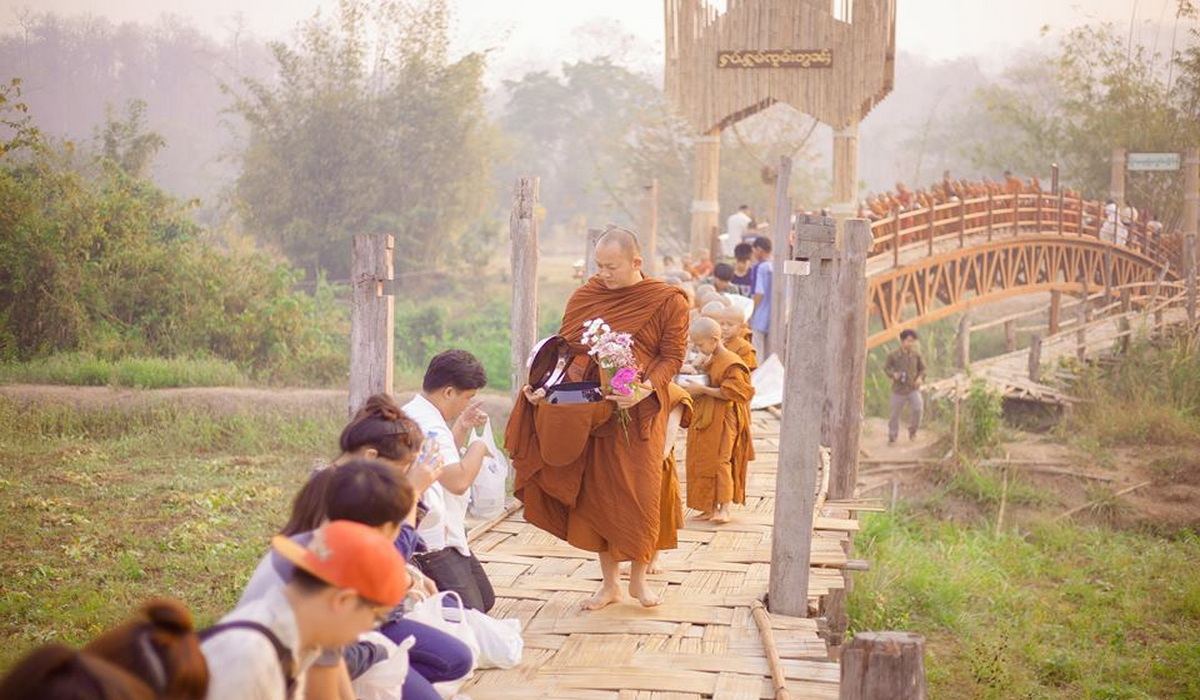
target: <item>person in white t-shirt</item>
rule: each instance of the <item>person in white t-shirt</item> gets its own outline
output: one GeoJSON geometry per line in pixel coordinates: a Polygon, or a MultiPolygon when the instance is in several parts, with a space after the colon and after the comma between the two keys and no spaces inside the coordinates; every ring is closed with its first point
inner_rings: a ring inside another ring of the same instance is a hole
{"type": "Polygon", "coordinates": [[[425,493],[422,500],[427,510],[417,529],[428,550],[414,555],[414,562],[441,590],[457,592],[466,607],[486,612],[494,606],[495,598],[492,586],[482,566],[468,546],[465,519],[468,502],[467,493],[479,472],[484,458],[490,454],[484,441],[467,442],[472,430],[483,426],[488,419],[475,395],[486,383],[486,372],[477,358],[464,350],[448,350],[432,358],[425,374],[422,391],[403,407],[403,411],[418,424],[428,438],[437,441],[444,461],[441,476],[425,493]]]}
{"type": "Polygon", "coordinates": [[[753,222],[749,205],[739,205],[739,210],[727,218],[726,232],[722,238],[722,248],[726,257],[733,258],[735,246],[743,241],[749,232],[749,228],[753,222]]]}

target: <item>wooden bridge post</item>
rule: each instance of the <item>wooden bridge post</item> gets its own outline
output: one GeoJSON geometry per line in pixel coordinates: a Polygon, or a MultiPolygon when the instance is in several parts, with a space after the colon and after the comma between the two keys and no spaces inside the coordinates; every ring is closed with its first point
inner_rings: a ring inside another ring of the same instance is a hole
{"type": "Polygon", "coordinates": [[[789,306],[787,293],[788,279],[782,271],[790,255],[789,236],[791,229],[791,201],[788,195],[792,164],[791,157],[781,155],[776,182],[776,208],[773,213],[774,221],[772,229],[772,262],[773,272],[770,293],[770,317],[768,321],[768,330],[763,357],[764,361],[772,354],[777,354],[785,364],[789,338],[787,330],[789,306]]]}
{"type": "Polygon", "coordinates": [[[690,253],[694,260],[698,260],[702,251],[709,250],[711,245],[711,233],[714,227],[719,226],[719,178],[721,129],[717,128],[694,139],[695,149],[694,196],[692,207],[690,253]]]}
{"type": "Polygon", "coordinates": [[[925,700],[927,691],[924,664],[924,638],[918,634],[903,632],[864,632],[858,634],[841,655],[839,700],[925,700]]]}
{"type": "Polygon", "coordinates": [[[587,229],[585,243],[585,281],[591,278],[597,271],[597,264],[594,257],[594,251],[597,243],[603,231],[599,229],[587,229]]]}
{"type": "Polygon", "coordinates": [[[1031,381],[1036,382],[1040,382],[1040,366],[1041,360],[1042,338],[1040,334],[1034,333],[1030,339],[1028,366],[1028,376],[1031,381]]]}
{"type": "Polygon", "coordinates": [[[393,261],[394,237],[387,234],[361,234],[354,236],[352,252],[352,299],[350,341],[350,375],[348,405],[348,413],[352,417],[372,394],[393,392],[394,350],[394,297],[391,285],[394,280],[393,261]]]}
{"type": "MultiPolygon", "coordinates": [[[[651,276],[657,277],[661,272],[661,262],[658,255],[657,248],[658,216],[659,182],[657,178],[653,178],[650,183],[644,186],[646,197],[641,233],[644,238],[644,264],[646,272],[651,276]]],[[[713,259],[719,261],[719,257],[713,259]]]]}
{"type": "MultiPolygon", "coordinates": [[[[872,239],[870,224],[866,219],[849,219],[841,223],[841,258],[837,265],[836,291],[833,300],[827,356],[827,372],[831,384],[826,392],[822,443],[831,447],[829,499],[851,499],[855,497],[859,446],[863,423],[866,346],[868,319],[865,266],[872,239]]],[[[831,590],[825,601],[825,613],[829,626],[829,646],[841,646],[848,623],[846,596],[852,584],[851,573],[843,571],[844,588],[831,590]]],[[[848,559],[853,554],[852,539],[842,544],[848,559]]]]}
{"type": "Polygon", "coordinates": [[[1005,351],[1010,353],[1016,351],[1017,347],[1017,331],[1015,319],[1011,319],[1004,322],[1005,346],[1005,351]]]}
{"type": "Polygon", "coordinates": [[[989,190],[987,194],[987,208],[986,225],[987,241],[992,242],[994,223],[994,204],[992,192],[989,190]]]}
{"type": "Polygon", "coordinates": [[[1186,151],[1185,166],[1184,216],[1183,227],[1184,238],[1183,267],[1187,288],[1186,312],[1189,324],[1195,325],[1197,318],[1197,237],[1200,230],[1200,149],[1190,148],[1186,151]]]}
{"type": "Polygon", "coordinates": [[[1077,308],[1076,354],[1079,361],[1084,362],[1086,355],[1086,328],[1084,327],[1088,322],[1088,294],[1085,287],[1084,296],[1077,308]]]}
{"type": "Polygon", "coordinates": [[[1048,335],[1053,336],[1059,332],[1060,322],[1062,291],[1057,289],[1050,292],[1051,296],[1049,310],[1048,331],[1048,335]]]}
{"type": "Polygon", "coordinates": [[[793,313],[788,329],[790,351],[786,356],[785,385],[781,419],[768,607],[772,613],[806,618],[816,483],[820,460],[820,436],[827,372],[826,352],[830,315],[830,299],[833,291],[837,259],[836,234],[830,235],[826,229],[814,228],[803,237],[798,236],[794,260],[784,262],[783,270],[777,270],[775,284],[781,284],[784,277],[789,277],[793,313]]]}
{"type": "Polygon", "coordinates": [[[956,367],[961,370],[967,369],[970,364],[970,339],[971,331],[970,327],[971,317],[970,310],[964,312],[960,318],[956,337],[957,341],[956,352],[956,367]]]}
{"type": "Polygon", "coordinates": [[[510,260],[513,273],[513,295],[511,305],[511,342],[510,355],[511,389],[515,397],[527,380],[526,362],[537,339],[538,300],[538,268],[539,258],[537,228],[535,213],[538,202],[540,182],[539,178],[519,178],[515,185],[510,218],[510,260]]]}
{"type": "Polygon", "coordinates": [[[936,220],[935,222],[936,211],[935,213],[936,205],[931,202],[931,203],[928,209],[928,254],[931,258],[934,253],[934,243],[936,220]]]}
{"type": "Polygon", "coordinates": [[[1065,223],[1064,221],[1065,203],[1065,197],[1063,192],[1060,189],[1057,193],[1057,230],[1059,236],[1063,236],[1065,223]]]}
{"type": "Polygon", "coordinates": [[[1123,206],[1125,198],[1126,154],[1126,150],[1122,148],[1113,148],[1111,159],[1110,182],[1110,197],[1119,209],[1123,206]]]}
{"type": "Polygon", "coordinates": [[[964,198],[959,198],[959,222],[958,229],[959,249],[965,247],[966,212],[966,206],[964,198]]]}

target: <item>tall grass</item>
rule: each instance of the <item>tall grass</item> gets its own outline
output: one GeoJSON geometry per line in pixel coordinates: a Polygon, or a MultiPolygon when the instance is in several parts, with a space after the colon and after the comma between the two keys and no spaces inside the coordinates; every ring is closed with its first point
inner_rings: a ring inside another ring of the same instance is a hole
{"type": "Polygon", "coordinates": [[[1063,423],[1062,431],[1076,441],[1090,441],[1101,447],[1120,445],[1200,445],[1200,338],[1178,337],[1162,345],[1145,341],[1133,345],[1119,363],[1109,366],[1087,368],[1080,378],[1074,392],[1084,400],[1063,423]]]}
{"type": "Polygon", "coordinates": [[[858,553],[872,563],[871,571],[857,574],[849,602],[853,630],[907,630],[927,637],[927,670],[932,698],[1200,698],[1200,537],[1189,530],[1170,540],[1139,533],[1061,524],[1038,526],[1026,534],[993,534],[989,527],[953,524],[916,512],[869,514],[857,539],[858,553]]]}
{"type": "Polygon", "coordinates": [[[11,382],[89,386],[113,386],[150,389],[163,388],[214,386],[243,386],[250,383],[249,377],[235,364],[227,360],[214,358],[177,358],[131,357],[108,359],[85,353],[63,353],[22,363],[0,363],[0,382],[11,382]]]}

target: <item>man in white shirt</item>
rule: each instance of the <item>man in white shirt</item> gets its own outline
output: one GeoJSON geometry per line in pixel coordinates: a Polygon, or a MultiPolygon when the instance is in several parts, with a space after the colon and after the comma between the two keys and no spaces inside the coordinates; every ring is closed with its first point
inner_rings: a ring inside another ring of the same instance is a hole
{"type": "Polygon", "coordinates": [[[359,635],[371,629],[402,601],[411,584],[404,560],[389,539],[367,525],[341,520],[329,522],[314,532],[307,548],[279,534],[272,539],[272,547],[296,567],[288,584],[234,610],[202,635],[202,649],[211,674],[206,698],[210,700],[288,700],[303,697],[302,677],[323,649],[338,648],[354,642],[359,635]]]}
{"type": "Polygon", "coordinates": [[[429,439],[437,440],[444,462],[441,477],[424,493],[423,502],[427,510],[417,529],[428,550],[414,555],[414,563],[443,591],[452,590],[458,593],[466,607],[486,612],[495,604],[494,591],[480,563],[468,547],[465,520],[468,501],[467,493],[489,452],[483,441],[468,442],[472,429],[483,426],[488,419],[475,395],[486,383],[486,372],[477,358],[464,350],[448,350],[432,358],[425,374],[422,391],[403,407],[404,412],[418,424],[429,439]]]}
{"type": "Polygon", "coordinates": [[[742,243],[748,232],[753,219],[750,215],[750,206],[744,204],[739,206],[739,210],[727,218],[726,232],[722,238],[722,248],[726,257],[733,258],[736,245],[742,243]]]}

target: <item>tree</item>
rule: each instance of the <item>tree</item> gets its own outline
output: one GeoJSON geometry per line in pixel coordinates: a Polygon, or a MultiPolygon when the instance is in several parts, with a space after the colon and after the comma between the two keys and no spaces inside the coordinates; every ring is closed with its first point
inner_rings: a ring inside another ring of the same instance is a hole
{"type": "Polygon", "coordinates": [[[397,235],[398,268],[435,267],[456,260],[465,244],[478,245],[479,220],[483,217],[492,134],[482,107],[483,56],[474,53],[452,62],[447,59],[448,13],[445,0],[432,0],[414,5],[393,0],[342,0],[332,21],[317,15],[302,26],[296,45],[271,44],[278,71],[277,82],[245,80],[232,108],[249,126],[236,192],[244,219],[251,231],[276,244],[311,273],[324,269],[336,277],[349,276],[349,238],[358,233],[384,231],[397,235]]]}

